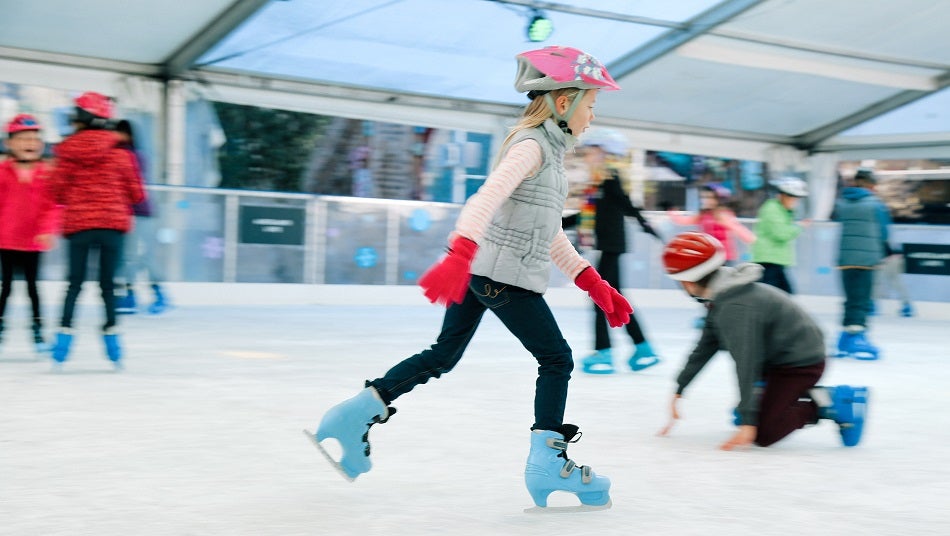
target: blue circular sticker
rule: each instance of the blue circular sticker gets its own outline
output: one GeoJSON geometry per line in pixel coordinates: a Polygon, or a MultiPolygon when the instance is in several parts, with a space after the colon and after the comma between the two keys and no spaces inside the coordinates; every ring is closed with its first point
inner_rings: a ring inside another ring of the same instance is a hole
{"type": "Polygon", "coordinates": [[[374,267],[377,263],[378,255],[374,247],[362,247],[358,248],[354,256],[354,260],[357,266],[361,268],[369,268],[374,267]]]}
{"type": "Polygon", "coordinates": [[[410,215],[408,219],[408,222],[411,229],[418,232],[422,232],[428,229],[431,225],[431,218],[429,213],[427,210],[419,208],[414,210],[410,215]]]}

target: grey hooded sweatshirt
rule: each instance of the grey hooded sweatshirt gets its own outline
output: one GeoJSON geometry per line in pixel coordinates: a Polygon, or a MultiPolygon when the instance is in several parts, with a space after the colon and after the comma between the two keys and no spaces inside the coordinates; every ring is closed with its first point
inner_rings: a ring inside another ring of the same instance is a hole
{"type": "Polygon", "coordinates": [[[800,367],[814,365],[824,360],[826,355],[823,332],[810,315],[781,290],[758,282],[763,269],[759,264],[746,263],[735,268],[721,267],[710,281],[711,302],[703,332],[677,379],[677,394],[681,394],[699,372],[719,350],[728,350],[735,361],[740,399],[738,409],[743,423],[754,425],[758,423],[758,402],[754,395],[754,384],[763,377],[763,372],[772,367],[800,367]]]}

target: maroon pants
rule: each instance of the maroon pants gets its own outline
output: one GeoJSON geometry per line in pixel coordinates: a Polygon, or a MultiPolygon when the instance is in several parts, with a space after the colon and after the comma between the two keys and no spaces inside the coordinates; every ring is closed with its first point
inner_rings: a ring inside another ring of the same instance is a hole
{"type": "Polygon", "coordinates": [[[816,385],[825,368],[825,361],[813,365],[802,367],[774,367],[765,371],[764,376],[765,385],[762,395],[759,412],[759,421],[755,443],[764,447],[774,444],[794,431],[817,421],[818,408],[808,395],[807,391],[816,385]]]}

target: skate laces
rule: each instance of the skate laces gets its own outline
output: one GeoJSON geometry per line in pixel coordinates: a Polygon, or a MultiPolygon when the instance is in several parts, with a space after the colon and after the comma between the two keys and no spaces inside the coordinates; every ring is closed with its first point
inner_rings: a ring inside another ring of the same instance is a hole
{"type": "Polygon", "coordinates": [[[588,466],[584,465],[578,465],[568,457],[566,452],[569,444],[578,442],[583,435],[579,430],[578,426],[571,424],[564,424],[556,431],[562,434],[565,439],[548,438],[546,442],[547,446],[560,451],[557,456],[563,458],[565,462],[561,469],[560,474],[561,478],[569,478],[572,473],[575,469],[579,469],[581,472],[582,483],[586,484],[591,482],[593,477],[592,469],[588,466]]]}
{"type": "Polygon", "coordinates": [[[395,407],[388,406],[386,409],[386,415],[382,416],[378,415],[374,416],[372,422],[367,423],[367,429],[362,437],[362,441],[365,445],[364,452],[365,456],[370,456],[371,449],[368,437],[369,436],[370,428],[375,424],[382,424],[388,422],[389,418],[397,412],[395,407]]]}

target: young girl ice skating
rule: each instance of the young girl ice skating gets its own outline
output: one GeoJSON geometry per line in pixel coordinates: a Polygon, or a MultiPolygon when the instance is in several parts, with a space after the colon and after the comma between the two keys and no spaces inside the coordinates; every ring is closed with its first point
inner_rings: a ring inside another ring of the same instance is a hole
{"type": "Polygon", "coordinates": [[[560,226],[568,186],[561,159],[594,118],[593,110],[598,91],[620,89],[601,63],[581,50],[565,47],[549,47],[517,55],[516,90],[526,91],[531,102],[503,144],[498,162],[483,186],[464,205],[450,239],[449,253],[419,279],[428,300],[447,305],[442,328],[435,345],[397,364],[381,377],[367,382],[364,391],[328,410],[312,437],[317,444],[331,437],[339,441],[344,449],[340,461],[331,460],[349,480],[370,470],[368,431],[372,424],[386,422],[395,410],[388,405],[415,387],[455,368],[485,312],[490,309],[533,355],[539,364],[529,454],[525,472],[526,487],[538,507],[546,507],[548,495],[557,489],[574,493],[585,507],[608,508],[610,480],[567,458],[566,447],[580,437],[577,426],[563,423],[568,384],[573,366],[572,354],[544,298],[552,262],[602,307],[612,327],[628,323],[632,310],[628,302],[597,273],[575,250],[560,226]]]}

